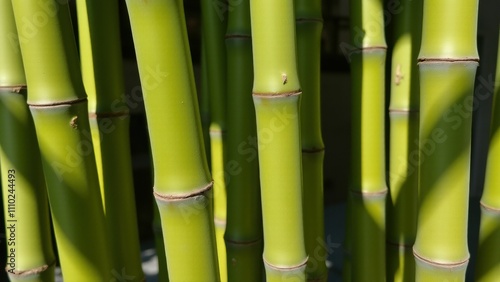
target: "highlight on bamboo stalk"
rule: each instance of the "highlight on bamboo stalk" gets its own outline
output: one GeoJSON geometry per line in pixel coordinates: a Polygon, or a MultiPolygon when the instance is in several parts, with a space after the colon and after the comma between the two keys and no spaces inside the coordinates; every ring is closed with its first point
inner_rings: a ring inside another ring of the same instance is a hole
{"type": "Polygon", "coordinates": [[[219,281],[219,274],[215,242],[214,223],[212,208],[212,181],[208,170],[202,138],[201,125],[184,15],[183,0],[126,0],[127,4],[143,90],[154,168],[154,193],[159,210],[163,232],[169,279],[173,281],[219,281]],[[150,73],[155,71],[155,77],[150,73]]]}
{"type": "Polygon", "coordinates": [[[395,15],[393,26],[395,43],[392,52],[392,62],[390,78],[391,88],[389,111],[390,118],[389,163],[389,197],[387,201],[387,231],[386,235],[387,245],[387,281],[415,281],[415,261],[413,256],[412,247],[415,242],[418,206],[418,157],[419,151],[418,142],[419,120],[419,87],[417,61],[418,53],[420,46],[422,1],[416,0],[406,0],[401,2],[401,13],[395,15]]]}
{"type": "Polygon", "coordinates": [[[35,126],[47,187],[58,251],[58,255],[64,279],[68,281],[78,281],[85,277],[86,281],[109,281],[112,277],[112,272],[109,243],[101,197],[99,191],[99,184],[90,131],[87,108],[87,100],[80,73],[78,56],[67,1],[46,0],[42,5],[36,0],[25,1],[12,1],[27,82],[30,88],[28,102],[35,126]],[[42,25],[31,20],[36,18],[44,20],[42,25]]]}
{"type": "Polygon", "coordinates": [[[476,42],[478,1],[472,0],[448,1],[425,1],[423,7],[422,42],[419,56],[421,108],[419,147],[421,148],[420,163],[419,211],[416,241],[413,249],[416,262],[416,281],[464,281],[469,258],[467,242],[467,224],[468,216],[471,126],[472,114],[462,115],[453,112],[454,107],[464,105],[471,101],[476,70],[478,65],[477,40],[476,42]]]}
{"type": "Polygon", "coordinates": [[[108,232],[111,238],[110,242],[112,254],[112,269],[119,273],[123,270],[135,281],[144,281],[144,275],[142,270],[135,204],[129,138],[129,110],[125,103],[119,105],[116,101],[123,101],[124,89],[123,72],[118,19],[118,0],[102,1],[89,1],[77,1],[78,23],[82,76],[89,103],[89,117],[98,173],[108,232]]]}
{"type": "Polygon", "coordinates": [[[355,48],[349,55],[351,67],[352,103],[352,145],[351,176],[347,206],[346,245],[346,255],[344,261],[344,280],[349,281],[382,281],[386,280],[385,251],[385,204],[387,192],[385,173],[385,104],[385,74],[386,44],[384,30],[383,6],[381,0],[357,0],[351,2],[350,10],[352,43],[355,48]]]}
{"type": "Polygon", "coordinates": [[[321,281],[326,281],[327,277],[326,256],[318,254],[317,250],[322,247],[319,243],[324,241],[323,172],[324,146],[321,134],[320,93],[320,69],[321,39],[323,22],[322,17],[321,0],[294,0],[295,8],[297,49],[298,57],[298,71],[300,83],[302,88],[301,113],[301,133],[302,155],[303,185],[303,213],[305,245],[309,259],[306,271],[308,280],[321,281]]]}
{"type": "Polygon", "coordinates": [[[481,200],[481,212],[478,254],[475,269],[475,279],[479,282],[492,282],[496,280],[500,277],[500,252],[497,252],[500,248],[500,178],[498,174],[500,170],[500,76],[500,42],[498,46],[497,60],[493,101],[493,105],[490,134],[490,140],[484,188],[481,200]]]}
{"type": "Polygon", "coordinates": [[[201,0],[201,16],[202,24],[201,29],[204,52],[204,61],[205,65],[201,68],[207,72],[201,75],[206,75],[207,90],[210,103],[210,125],[209,129],[210,143],[211,170],[214,181],[214,215],[217,249],[221,281],[227,281],[227,267],[226,250],[224,238],[224,233],[226,228],[227,208],[227,200],[225,179],[226,149],[225,139],[226,123],[226,55],[224,39],[227,23],[227,14],[222,14],[222,18],[219,10],[214,7],[213,1],[201,0]]]}
{"type": "Polygon", "coordinates": [[[266,1],[262,0],[251,0],[250,4],[254,74],[253,97],[256,114],[258,138],[258,151],[260,175],[264,239],[264,261],[267,281],[302,281],[306,279],[305,271],[308,258],[305,250],[303,228],[301,151],[299,105],[301,90],[297,73],[295,43],[295,22],[293,1],[289,0],[266,1]]]}
{"type": "MultiPolygon", "coordinates": [[[[2,190],[7,248],[7,264],[5,268],[10,281],[54,281],[55,257],[52,245],[49,211],[46,188],[33,120],[26,102],[27,96],[26,80],[19,46],[14,45],[8,40],[0,40],[0,111],[0,127],[2,131],[0,135],[0,161],[2,185],[2,190]]],[[[11,1],[0,1],[0,34],[8,35],[17,39],[17,33],[11,1]]]]}
{"type": "Polygon", "coordinates": [[[261,281],[264,273],[262,258],[263,245],[262,230],[262,216],[260,200],[260,193],[257,148],[256,142],[250,141],[256,138],[255,112],[252,99],[253,69],[249,0],[241,0],[228,15],[228,23],[226,35],[227,63],[227,130],[225,146],[226,150],[227,194],[227,222],[226,231],[224,236],[226,245],[228,281],[261,281]]]}

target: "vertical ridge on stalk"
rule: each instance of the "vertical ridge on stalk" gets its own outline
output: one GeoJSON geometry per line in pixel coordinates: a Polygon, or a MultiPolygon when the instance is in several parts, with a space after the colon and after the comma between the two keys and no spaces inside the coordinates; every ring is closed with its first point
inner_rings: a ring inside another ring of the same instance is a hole
{"type": "MultiPolygon", "coordinates": [[[[17,281],[38,280],[49,281],[54,280],[55,258],[52,245],[46,186],[33,121],[26,101],[27,91],[26,82],[22,59],[19,47],[8,40],[0,40],[0,106],[0,155],[2,196],[3,200],[7,254],[7,263],[5,270],[8,274],[10,281],[17,281]]],[[[18,39],[11,1],[0,1],[0,34],[13,38],[18,39]]]]}
{"type": "Polygon", "coordinates": [[[391,81],[391,93],[389,111],[390,120],[389,187],[390,196],[387,201],[387,232],[386,236],[387,244],[387,276],[389,281],[415,281],[415,262],[412,249],[416,234],[416,228],[418,197],[418,152],[419,90],[417,59],[420,45],[422,1],[406,0],[399,7],[400,13],[395,15],[394,30],[395,41],[392,54],[391,81]]]}
{"type": "Polygon", "coordinates": [[[225,158],[226,152],[225,136],[226,126],[226,54],[224,42],[224,38],[227,22],[227,13],[223,12],[229,9],[231,3],[221,2],[226,9],[219,10],[214,4],[216,2],[209,0],[201,0],[202,26],[202,35],[205,69],[207,91],[209,96],[210,106],[210,124],[209,128],[210,142],[211,169],[214,182],[214,218],[216,231],[217,251],[218,253],[221,281],[227,281],[226,250],[224,239],[224,234],[226,227],[227,210],[226,187],[226,175],[225,168],[226,162],[225,158]]]}
{"type": "Polygon", "coordinates": [[[322,3],[320,0],[294,0],[297,38],[298,68],[299,79],[302,87],[301,114],[301,134],[302,154],[304,231],[306,252],[310,255],[306,271],[308,280],[319,281],[326,281],[327,277],[326,259],[327,255],[319,255],[318,250],[325,248],[318,242],[324,242],[323,173],[324,146],[321,134],[320,93],[320,73],[321,35],[323,24],[321,7],[322,3]]]}
{"type": "Polygon", "coordinates": [[[186,26],[182,0],[126,0],[129,14],[143,92],[154,167],[154,194],[159,209],[169,276],[170,281],[219,281],[219,272],[215,239],[212,197],[212,188],[213,184],[208,168],[202,137],[201,124],[186,26]]]}
{"type": "Polygon", "coordinates": [[[267,281],[302,281],[306,279],[305,271],[307,260],[304,242],[302,199],[302,170],[299,110],[299,105],[301,90],[297,70],[295,39],[295,21],[293,0],[285,0],[268,1],[262,0],[250,0],[252,44],[254,68],[253,98],[256,113],[258,140],[258,151],[260,175],[264,238],[264,260],[267,281]]]}
{"type": "Polygon", "coordinates": [[[118,18],[118,1],[114,0],[102,1],[77,1],[79,38],[83,81],[89,101],[89,114],[93,144],[95,149],[96,161],[108,231],[112,239],[110,243],[112,249],[113,267],[118,272],[124,268],[128,276],[137,281],[144,280],[144,275],[141,267],[139,239],[137,224],[129,139],[129,108],[125,105],[116,106],[124,97],[122,57],[121,53],[118,18]]]}
{"type": "Polygon", "coordinates": [[[384,30],[383,4],[381,0],[356,0],[351,3],[350,9],[353,50],[349,55],[351,67],[352,95],[352,152],[350,193],[348,199],[348,218],[346,230],[348,239],[346,243],[346,276],[355,281],[386,281],[385,262],[385,203],[387,192],[385,173],[385,75],[386,44],[384,30]]]}
{"type": "Polygon", "coordinates": [[[228,24],[226,33],[227,67],[227,126],[226,147],[227,157],[226,168],[228,175],[226,184],[227,190],[227,224],[225,237],[227,256],[228,281],[260,281],[263,276],[262,252],[263,248],[262,229],[262,220],[260,199],[257,151],[257,144],[251,144],[252,139],[256,138],[255,114],[251,95],[253,79],[252,47],[249,0],[241,0],[228,14],[228,24]]]}
{"type": "Polygon", "coordinates": [[[441,1],[425,1],[423,7],[422,39],[419,57],[420,87],[420,129],[419,133],[420,165],[419,207],[417,225],[417,235],[413,250],[416,261],[416,281],[463,281],[469,258],[467,242],[467,230],[470,158],[472,107],[471,101],[478,58],[476,37],[478,4],[478,0],[464,0],[456,1],[445,0],[441,1]],[[459,115],[455,110],[468,105],[470,109],[459,115]]]}
{"type": "Polygon", "coordinates": [[[500,42],[498,48],[494,90],[492,116],[490,134],[490,140],[485,181],[483,193],[481,200],[481,209],[480,232],[479,244],[475,274],[476,281],[481,282],[491,282],[497,280],[500,275],[500,252],[498,252],[500,245],[500,180],[498,172],[500,171],[500,79],[500,42]]]}
{"type": "Polygon", "coordinates": [[[106,229],[93,148],[90,135],[86,95],[83,85],[79,68],[78,55],[67,2],[49,0],[42,2],[34,0],[12,1],[17,27],[27,82],[30,88],[28,99],[36,130],[47,187],[62,274],[65,280],[77,281],[84,277],[88,281],[101,281],[111,279],[112,274],[108,233],[106,229]]]}

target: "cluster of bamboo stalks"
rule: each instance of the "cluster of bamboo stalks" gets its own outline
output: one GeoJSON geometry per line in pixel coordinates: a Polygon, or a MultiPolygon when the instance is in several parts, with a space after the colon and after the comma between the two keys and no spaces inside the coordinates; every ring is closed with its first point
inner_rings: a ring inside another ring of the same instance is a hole
{"type": "MultiPolygon", "coordinates": [[[[143,93],[154,172],[155,229],[160,281],[328,281],[326,256],[317,250],[324,247],[323,168],[324,149],[320,116],[320,64],[322,25],[322,0],[275,0],[201,1],[202,21],[201,95],[197,94],[182,0],[126,0],[143,93]]],[[[129,109],[120,102],[124,91],[117,1],[78,0],[77,7],[79,48],[76,47],[67,0],[0,0],[0,95],[0,165],[8,250],[6,270],[11,281],[53,281],[56,262],[51,236],[53,228],[60,266],[65,281],[110,281],[123,279],[143,281],[135,206],[129,138],[129,109]]],[[[381,0],[351,0],[351,46],[349,55],[352,81],[352,153],[343,275],[344,281],[464,281],[469,259],[467,240],[471,130],[472,115],[453,115],[455,107],[471,103],[478,60],[476,35],[478,0],[402,0],[400,10],[381,0]],[[388,138],[386,142],[386,92],[390,92],[388,138]],[[394,26],[393,38],[386,43],[385,29],[394,26]],[[394,14],[394,23],[383,22],[387,11],[394,14]],[[387,81],[390,86],[386,89],[386,60],[391,62],[387,81]]],[[[481,202],[481,224],[476,281],[497,281],[500,276],[500,179],[497,175],[500,151],[500,102],[495,96],[485,189],[481,202]]]]}

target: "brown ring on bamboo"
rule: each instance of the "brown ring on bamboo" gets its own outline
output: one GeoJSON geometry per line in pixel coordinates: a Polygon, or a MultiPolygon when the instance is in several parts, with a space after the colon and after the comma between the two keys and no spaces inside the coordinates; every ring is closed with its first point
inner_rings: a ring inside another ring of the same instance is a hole
{"type": "Polygon", "coordinates": [[[18,85],[0,86],[0,90],[4,89],[9,90],[11,90],[12,93],[21,94],[19,93],[23,90],[27,90],[27,85],[25,84],[20,84],[18,85]]]}
{"type": "Polygon", "coordinates": [[[215,226],[220,227],[225,227],[227,225],[227,221],[224,219],[219,218],[214,216],[214,222],[215,226]]]}
{"type": "Polygon", "coordinates": [[[165,202],[170,202],[183,200],[191,198],[202,195],[213,187],[213,181],[210,181],[207,185],[197,189],[191,192],[185,193],[166,194],[158,192],[155,189],[153,192],[155,198],[160,201],[165,202]]]}
{"type": "Polygon", "coordinates": [[[290,92],[272,93],[261,93],[253,92],[252,95],[253,97],[264,98],[270,98],[268,99],[276,98],[280,98],[292,96],[296,96],[302,94],[302,92],[300,89],[295,91],[290,92]]]}
{"type": "Polygon", "coordinates": [[[263,239],[261,238],[255,239],[257,240],[247,241],[236,241],[229,239],[225,238],[225,240],[226,244],[240,246],[247,246],[256,245],[263,241],[263,239]]]}
{"type": "Polygon", "coordinates": [[[316,153],[323,152],[325,151],[325,147],[320,147],[322,148],[304,148],[302,149],[302,153],[308,154],[312,154],[316,153]]]}
{"type": "MultiPolygon", "coordinates": [[[[38,267],[33,268],[28,270],[14,270],[13,272],[7,271],[12,275],[18,277],[25,277],[42,273],[48,269],[56,264],[56,263],[55,259],[52,263],[43,265],[38,267]]],[[[8,269],[9,268],[6,268],[6,272],[8,269]]]]}
{"type": "Polygon", "coordinates": [[[452,63],[457,62],[475,62],[479,63],[480,59],[477,57],[473,57],[469,58],[419,58],[417,64],[423,63],[427,63],[446,62],[452,63]]]}
{"type": "Polygon", "coordinates": [[[265,260],[265,258],[263,258],[263,260],[264,264],[270,268],[271,268],[278,271],[290,271],[297,270],[307,265],[307,264],[309,257],[310,256],[307,256],[304,261],[298,264],[293,266],[283,267],[277,266],[270,263],[265,260]]]}
{"type": "Polygon", "coordinates": [[[98,118],[96,119],[103,118],[110,118],[117,117],[130,116],[130,112],[126,111],[123,111],[119,112],[105,112],[99,113],[95,112],[89,113],[89,118],[98,118]]]}
{"type": "Polygon", "coordinates": [[[480,201],[480,206],[485,209],[491,212],[495,212],[498,213],[500,212],[500,208],[498,208],[492,207],[486,204],[482,201],[480,201]]]}
{"type": "Polygon", "coordinates": [[[386,240],[386,244],[390,245],[391,246],[405,249],[409,249],[413,247],[413,244],[404,244],[388,241],[390,240],[386,240]]]}
{"type": "Polygon", "coordinates": [[[389,113],[399,113],[403,114],[406,113],[415,114],[419,115],[420,114],[420,110],[416,109],[393,109],[389,108],[389,113]]]}
{"type": "Polygon", "coordinates": [[[210,129],[209,130],[209,135],[213,137],[219,136],[223,136],[225,134],[225,130],[217,129],[212,129],[214,128],[210,129]]]}
{"type": "Polygon", "coordinates": [[[453,263],[442,263],[433,261],[425,258],[421,256],[416,252],[415,248],[413,248],[413,253],[416,259],[417,259],[432,266],[440,268],[449,268],[447,269],[455,268],[459,268],[467,265],[470,259],[470,255],[464,260],[459,262],[453,263]]]}
{"type": "Polygon", "coordinates": [[[87,98],[85,96],[84,98],[80,98],[72,100],[64,101],[60,101],[51,103],[43,104],[38,104],[28,103],[29,107],[40,108],[54,107],[61,106],[71,105],[87,102],[87,98]]]}
{"type": "Polygon", "coordinates": [[[353,194],[359,196],[383,196],[387,194],[388,192],[388,188],[386,187],[384,188],[386,189],[375,192],[367,192],[350,189],[348,190],[353,194]]]}

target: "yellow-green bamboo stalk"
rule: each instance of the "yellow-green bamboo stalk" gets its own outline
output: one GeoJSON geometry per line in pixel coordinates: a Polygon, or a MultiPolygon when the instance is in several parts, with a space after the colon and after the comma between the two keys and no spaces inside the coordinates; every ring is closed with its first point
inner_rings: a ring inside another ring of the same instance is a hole
{"type": "Polygon", "coordinates": [[[479,244],[475,277],[476,281],[481,282],[492,282],[497,280],[500,276],[500,247],[500,179],[499,175],[500,167],[500,84],[500,44],[499,44],[497,57],[497,61],[493,102],[493,108],[488,157],[486,175],[484,189],[481,201],[481,216],[479,244]]]}
{"type": "Polygon", "coordinates": [[[161,217],[169,277],[171,281],[219,281],[212,206],[212,181],[208,170],[202,138],[201,125],[184,15],[183,0],[126,0],[128,8],[143,90],[154,166],[154,193],[161,217]]]}
{"type": "Polygon", "coordinates": [[[472,112],[463,109],[472,109],[472,96],[475,76],[478,60],[476,37],[478,1],[474,0],[448,1],[424,1],[423,12],[422,41],[419,57],[421,101],[420,132],[420,162],[419,211],[416,241],[414,247],[414,253],[416,260],[416,281],[464,281],[469,255],[467,244],[467,229],[470,159],[471,127],[472,112]]]}
{"type": "Polygon", "coordinates": [[[320,65],[322,22],[321,0],[295,0],[295,7],[296,28],[297,36],[298,70],[300,83],[302,87],[301,118],[302,165],[303,173],[303,198],[305,247],[309,257],[308,264],[306,270],[308,280],[319,281],[326,281],[327,277],[326,259],[324,247],[318,242],[324,242],[323,176],[324,145],[321,134],[320,95],[320,65]]]}
{"type": "Polygon", "coordinates": [[[7,263],[5,268],[11,281],[54,281],[55,258],[52,246],[50,222],[46,188],[33,120],[26,102],[26,82],[20,50],[18,46],[9,39],[18,40],[18,38],[11,1],[0,1],[0,33],[4,37],[0,42],[0,95],[0,127],[3,131],[0,135],[0,158],[3,202],[6,231],[7,263]]]}
{"type": "Polygon", "coordinates": [[[211,0],[201,0],[202,26],[202,32],[203,42],[207,89],[210,97],[210,116],[211,120],[209,129],[210,139],[211,170],[214,181],[214,216],[216,231],[217,248],[221,281],[227,281],[227,276],[226,251],[224,239],[224,233],[226,228],[227,208],[227,200],[225,178],[225,144],[224,144],[226,125],[225,119],[226,103],[226,55],[224,41],[227,19],[227,14],[223,13],[218,9],[214,7],[214,2],[211,0]]]}
{"type": "Polygon", "coordinates": [[[256,112],[258,139],[258,150],[260,174],[264,240],[264,252],[263,257],[266,270],[267,281],[304,281],[307,256],[304,245],[302,201],[301,141],[300,136],[299,104],[301,91],[296,64],[294,4],[292,0],[277,0],[272,2],[261,0],[251,0],[250,4],[254,71],[253,98],[256,112]]]}
{"type": "Polygon", "coordinates": [[[351,177],[349,198],[347,235],[350,241],[346,247],[349,255],[347,265],[351,266],[348,275],[352,281],[385,281],[385,202],[387,191],[385,176],[384,120],[385,114],[385,77],[386,45],[384,31],[383,7],[381,0],[356,0],[351,3],[351,33],[354,49],[350,55],[351,65],[352,95],[352,146],[351,177]]]}
{"type": "Polygon", "coordinates": [[[158,281],[169,281],[168,274],[166,257],[165,252],[165,245],[163,241],[163,233],[161,223],[161,219],[158,206],[156,202],[154,204],[153,224],[153,228],[155,244],[156,253],[158,261],[158,276],[157,274],[158,281]]]}
{"type": "Polygon", "coordinates": [[[418,155],[419,89],[417,59],[420,46],[421,28],[422,0],[406,0],[401,2],[400,13],[395,15],[394,28],[395,41],[392,53],[391,80],[391,100],[389,108],[390,122],[389,183],[390,196],[387,202],[387,281],[415,281],[415,262],[412,250],[416,234],[416,225],[418,206],[418,155]]]}
{"type": "Polygon", "coordinates": [[[228,15],[228,26],[226,34],[227,62],[227,129],[226,144],[227,160],[225,169],[227,174],[227,225],[225,236],[227,259],[228,281],[260,281],[263,276],[262,252],[263,248],[262,231],[262,223],[258,168],[257,148],[249,142],[249,138],[255,138],[256,134],[255,113],[251,96],[253,79],[252,42],[251,37],[250,14],[249,0],[242,0],[228,15]]]}
{"type": "Polygon", "coordinates": [[[13,1],[14,11],[27,81],[30,88],[28,102],[34,120],[48,191],[56,240],[64,279],[68,281],[107,281],[112,277],[111,261],[102,202],[99,191],[99,184],[88,119],[87,100],[80,73],[77,50],[72,29],[68,6],[66,2],[51,0],[42,2],[34,0],[13,1]]]}
{"type": "MultiPolygon", "coordinates": [[[[210,148],[210,111],[210,99],[208,85],[208,74],[205,48],[204,47],[203,38],[201,39],[200,72],[200,90],[199,94],[200,112],[204,144],[205,148],[210,148]]],[[[210,150],[206,150],[207,157],[207,161],[210,166],[211,163],[211,157],[210,150]]]]}
{"type": "Polygon", "coordinates": [[[87,0],[77,2],[80,50],[83,81],[89,101],[89,116],[101,190],[108,231],[112,239],[110,243],[112,252],[112,268],[118,273],[124,273],[134,281],[141,281],[145,278],[142,270],[135,204],[129,138],[129,110],[125,104],[119,105],[124,95],[122,62],[119,31],[118,6],[118,0],[104,1],[87,0]]]}

